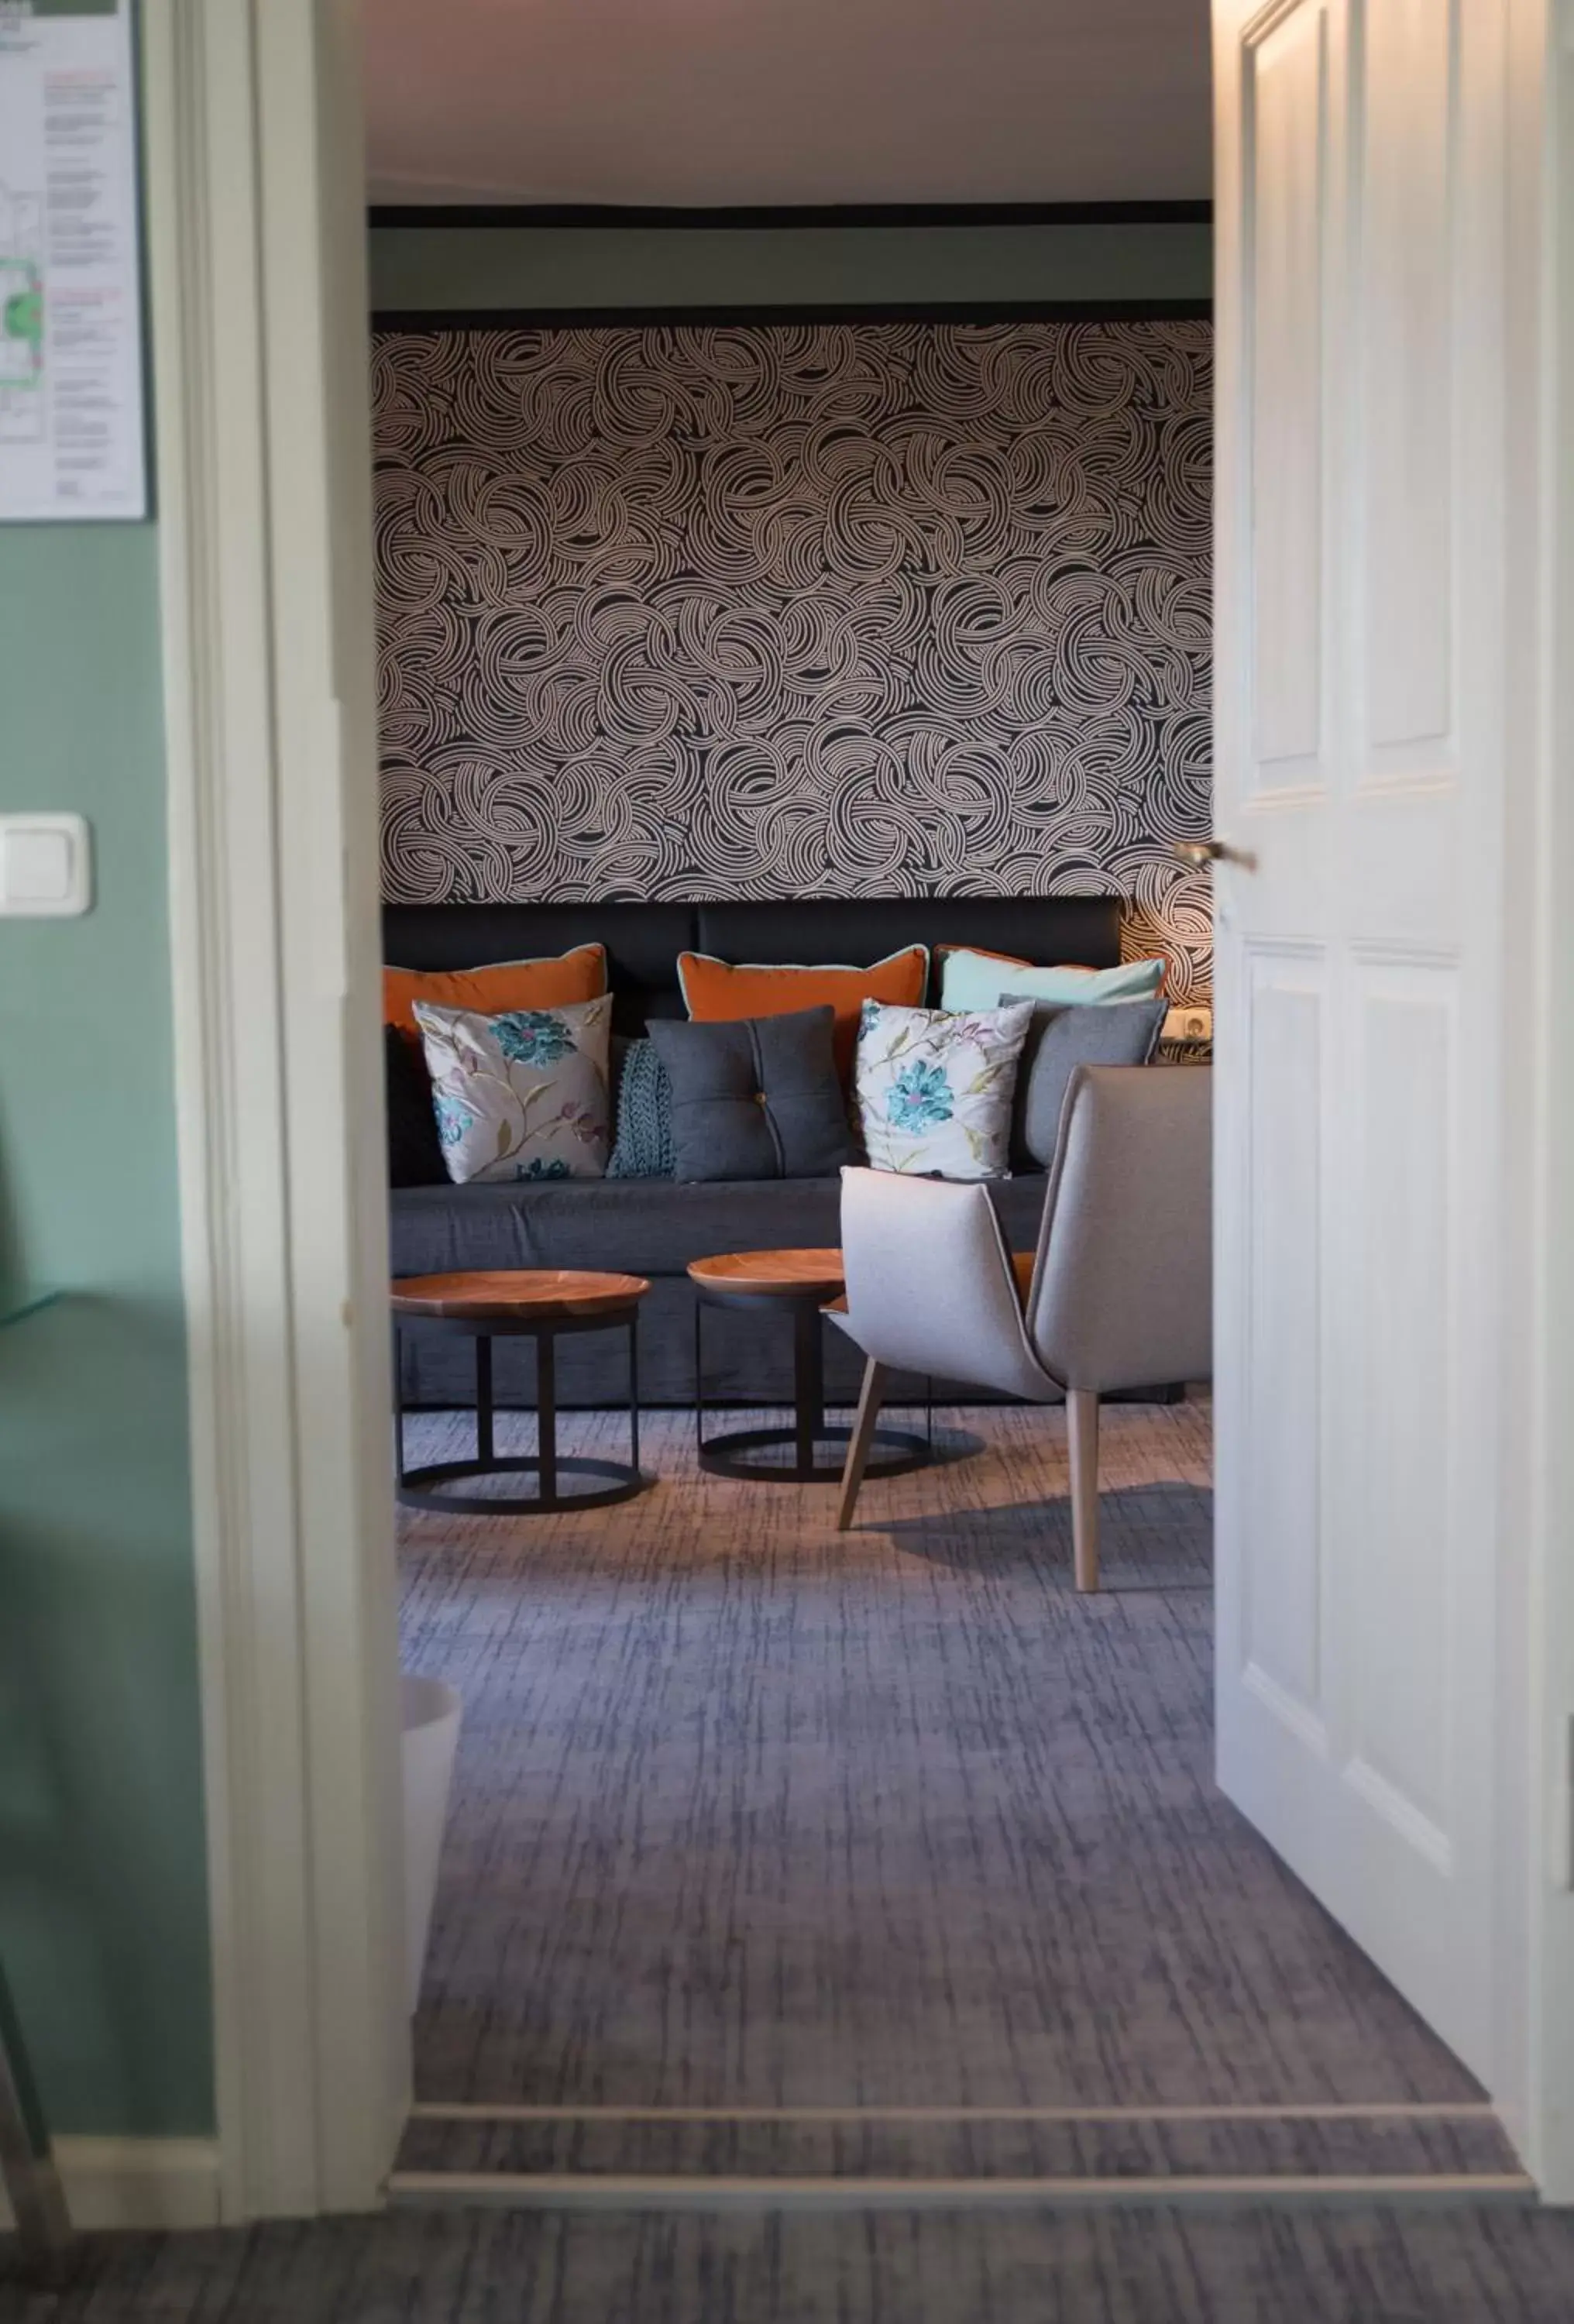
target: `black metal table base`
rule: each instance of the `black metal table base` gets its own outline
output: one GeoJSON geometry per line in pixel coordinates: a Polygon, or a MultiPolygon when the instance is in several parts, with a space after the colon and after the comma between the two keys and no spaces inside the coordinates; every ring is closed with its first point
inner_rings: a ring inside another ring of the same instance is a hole
{"type": "MultiPolygon", "coordinates": [[[[730,1432],[698,1442],[697,1457],[700,1467],[710,1473],[745,1481],[826,1482],[841,1480],[851,1428],[822,1425],[815,1433],[812,1446],[838,1446],[842,1452],[826,1462],[812,1452],[805,1465],[796,1427],[766,1427],[730,1432]],[[784,1446],[794,1446],[796,1457],[789,1462],[749,1459],[748,1454],[784,1446]]],[[[890,1458],[871,1459],[864,1472],[865,1481],[897,1477],[930,1464],[934,1456],[931,1443],[923,1436],[892,1429],[879,1429],[875,1443],[890,1449],[890,1458]]]]}
{"type": "Polygon", "coordinates": [[[601,1315],[554,1317],[548,1320],[422,1318],[422,1327],[457,1330],[474,1338],[476,1454],[474,1460],[430,1463],[410,1471],[403,1460],[404,1417],[400,1396],[400,1326],[394,1333],[396,1498],[404,1506],[462,1515],[493,1516],[566,1513],[600,1508],[629,1500],[652,1481],[640,1473],[637,1308],[601,1315]],[[628,1462],[559,1452],[557,1436],[556,1338],[564,1333],[612,1327],[626,1323],[629,1333],[630,1425],[631,1455],[628,1462]],[[538,1452],[529,1456],[500,1456],[495,1452],[492,1342],[495,1336],[530,1337],[536,1342],[538,1452]],[[456,1493],[439,1489],[447,1483],[495,1476],[533,1476],[538,1488],[529,1496],[456,1493]],[[609,1484],[590,1483],[584,1490],[560,1489],[564,1478],[608,1479],[609,1484]]]}
{"type": "MultiPolygon", "coordinates": [[[[823,1460],[818,1447],[848,1445],[852,1432],[847,1427],[828,1425],[825,1417],[822,1294],[739,1291],[701,1283],[695,1310],[695,1457],[702,1471],[741,1481],[808,1483],[837,1480],[842,1473],[843,1459],[823,1460]],[[791,1313],[794,1322],[794,1425],[738,1430],[706,1438],[702,1318],[706,1304],[756,1313],[765,1310],[791,1313]],[[788,1462],[749,1456],[790,1446],[794,1456],[788,1462]]],[[[932,1392],[925,1403],[925,1434],[923,1437],[893,1428],[879,1428],[873,1442],[886,1450],[886,1457],[872,1459],[865,1472],[866,1480],[898,1477],[934,1461],[932,1392]]]]}
{"type": "Polygon", "coordinates": [[[609,1460],[558,1454],[555,1464],[557,1476],[603,1477],[615,1480],[610,1485],[522,1496],[469,1495],[431,1489],[446,1481],[503,1475],[540,1475],[543,1464],[539,1457],[495,1457],[488,1462],[454,1462],[437,1463],[405,1471],[398,1488],[398,1500],[410,1507],[480,1516],[561,1512],[603,1508],[631,1499],[643,1489],[647,1480],[627,1464],[609,1460]]]}

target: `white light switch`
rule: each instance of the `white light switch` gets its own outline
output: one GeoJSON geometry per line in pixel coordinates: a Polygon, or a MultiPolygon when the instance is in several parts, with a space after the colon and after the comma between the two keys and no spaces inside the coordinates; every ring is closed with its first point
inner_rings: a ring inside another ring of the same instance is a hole
{"type": "Polygon", "coordinates": [[[41,813],[0,815],[0,916],[69,917],[85,913],[91,904],[91,848],[88,825],[79,814],[41,813]]]}

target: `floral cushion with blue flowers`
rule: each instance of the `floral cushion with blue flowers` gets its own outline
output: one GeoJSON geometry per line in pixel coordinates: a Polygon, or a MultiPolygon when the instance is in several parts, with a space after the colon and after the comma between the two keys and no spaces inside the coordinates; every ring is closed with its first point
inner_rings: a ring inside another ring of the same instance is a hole
{"type": "Polygon", "coordinates": [[[431,1078],[439,1142],[449,1177],[456,1183],[549,1180],[604,1176],[610,1143],[609,1055],[612,1000],[604,997],[587,1002],[488,1015],[419,1001],[413,1003],[431,1078]]]}
{"type": "Polygon", "coordinates": [[[1033,1003],[1022,1001],[989,1010],[952,1011],[865,1003],[861,1019],[855,1076],[856,1106],[870,1164],[876,1169],[968,1181],[1004,1176],[1008,1171],[1012,1102],[1022,1050],[1033,1017],[1033,1003]]]}

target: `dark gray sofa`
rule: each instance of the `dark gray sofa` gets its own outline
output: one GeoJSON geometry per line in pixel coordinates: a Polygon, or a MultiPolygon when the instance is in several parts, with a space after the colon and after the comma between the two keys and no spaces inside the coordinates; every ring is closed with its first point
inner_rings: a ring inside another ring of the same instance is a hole
{"type": "MultiPolygon", "coordinates": [[[[1033,960],[1110,966],[1119,959],[1119,902],[1110,897],[565,906],[389,906],[384,914],[384,958],[406,968],[446,969],[551,954],[593,939],[607,945],[615,1032],[636,1038],[651,1017],[684,1014],[675,964],[686,948],[734,961],[840,962],[864,966],[909,944],[974,945],[1033,960]]],[[[691,1259],[734,1250],[838,1243],[840,1178],[689,1185],[666,1180],[588,1180],[528,1184],[395,1187],[391,1195],[391,1268],[396,1277],[459,1269],[554,1267],[621,1269],[651,1278],[640,1325],[641,1394],[650,1404],[693,1404],[695,1297],[685,1271],[691,1259]]],[[[719,1401],[780,1404],[791,1396],[791,1333],[768,1317],[708,1307],[704,1318],[706,1394],[719,1401]]],[[[400,1388],[409,1406],[467,1404],[474,1379],[468,1342],[412,1330],[404,1334],[400,1388]]],[[[565,1405],[598,1406],[623,1401],[627,1360],[620,1333],[568,1338],[558,1346],[558,1393],[565,1405]]],[[[1011,1247],[1031,1248],[1042,1211],[1045,1180],[1039,1175],[1002,1181],[995,1194],[1011,1247]]],[[[506,1406],[534,1402],[529,1345],[500,1341],[496,1350],[496,1396],[506,1406]]],[[[827,1383],[833,1400],[852,1400],[860,1361],[840,1334],[827,1334],[827,1383]]]]}

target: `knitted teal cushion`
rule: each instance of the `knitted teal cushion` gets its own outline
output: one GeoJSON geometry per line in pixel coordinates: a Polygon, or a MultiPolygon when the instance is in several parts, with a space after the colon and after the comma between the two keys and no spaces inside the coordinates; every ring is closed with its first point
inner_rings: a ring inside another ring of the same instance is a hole
{"type": "Polygon", "coordinates": [[[615,1144],[605,1172],[609,1178],[672,1177],[675,1157],[672,1130],[672,1085],[667,1071],[650,1039],[630,1041],[624,1053],[616,1101],[615,1144]]]}

